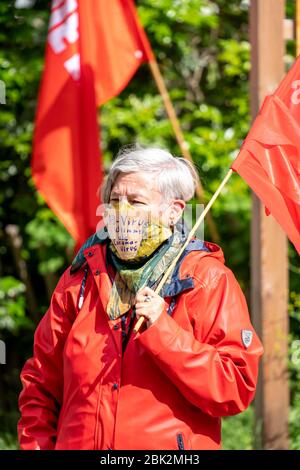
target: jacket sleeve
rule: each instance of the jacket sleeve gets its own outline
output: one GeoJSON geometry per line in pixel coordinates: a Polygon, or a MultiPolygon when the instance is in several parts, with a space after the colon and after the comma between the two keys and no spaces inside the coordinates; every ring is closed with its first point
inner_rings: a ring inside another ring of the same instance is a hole
{"type": "Polygon", "coordinates": [[[70,329],[72,322],[65,301],[65,282],[67,275],[67,270],[58,283],[52,296],[49,308],[37,327],[34,337],[34,350],[33,357],[27,360],[21,372],[21,379],[23,387],[19,397],[19,406],[21,417],[18,423],[18,433],[20,448],[24,450],[50,450],[54,448],[56,440],[57,424],[60,407],[62,401],[63,381],[63,375],[62,352],[66,336],[70,329]]]}
{"type": "Polygon", "coordinates": [[[263,352],[262,346],[251,324],[246,302],[240,287],[233,274],[228,268],[224,267],[205,285],[199,278],[196,285],[190,293],[182,294],[185,298],[181,300],[177,309],[186,309],[190,320],[190,329],[177,323],[176,318],[183,318],[178,311],[174,310],[174,318],[168,315],[165,308],[163,312],[150,327],[136,337],[157,364],[190,403],[199,408],[204,412],[215,417],[233,415],[245,410],[254,397],[258,373],[258,367],[259,359],[263,352]],[[247,342],[246,337],[252,339],[251,344],[247,342]]]}

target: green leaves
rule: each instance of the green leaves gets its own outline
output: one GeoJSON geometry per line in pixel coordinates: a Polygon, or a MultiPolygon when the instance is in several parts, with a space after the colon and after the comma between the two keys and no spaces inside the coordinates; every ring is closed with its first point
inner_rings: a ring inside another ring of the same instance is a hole
{"type": "Polygon", "coordinates": [[[27,247],[28,255],[32,255],[34,253],[39,260],[38,265],[38,272],[42,275],[46,275],[50,273],[57,273],[64,269],[66,265],[66,249],[68,249],[71,254],[74,244],[65,228],[48,207],[41,207],[36,213],[35,218],[26,225],[25,231],[28,237],[28,245],[27,247]]]}
{"type": "Polygon", "coordinates": [[[5,276],[0,279],[0,330],[7,330],[15,334],[17,334],[21,328],[30,327],[32,324],[26,316],[25,305],[25,285],[13,277],[11,276],[5,276]]]}

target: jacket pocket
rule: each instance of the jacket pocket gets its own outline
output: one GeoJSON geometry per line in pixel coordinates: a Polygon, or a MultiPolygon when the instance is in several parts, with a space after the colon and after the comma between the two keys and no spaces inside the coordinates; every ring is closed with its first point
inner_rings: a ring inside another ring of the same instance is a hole
{"type": "Polygon", "coordinates": [[[178,433],[176,437],[177,439],[177,446],[179,450],[183,450],[185,449],[184,444],[183,434],[182,433],[178,433]]]}

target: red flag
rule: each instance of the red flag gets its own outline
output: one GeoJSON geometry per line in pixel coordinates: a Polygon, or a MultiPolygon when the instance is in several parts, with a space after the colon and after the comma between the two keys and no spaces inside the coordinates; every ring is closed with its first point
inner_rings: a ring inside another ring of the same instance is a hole
{"type": "Polygon", "coordinates": [[[151,60],[152,52],[144,32],[138,21],[133,0],[52,0],[51,14],[46,49],[45,66],[39,96],[34,135],[33,154],[31,163],[33,179],[37,188],[53,211],[59,218],[78,244],[83,242],[90,234],[94,233],[97,225],[96,212],[99,202],[97,194],[102,178],[102,168],[100,156],[99,133],[96,107],[119,93],[126,85],[142,62],[151,60]]]}
{"type": "Polygon", "coordinates": [[[296,62],[283,80],[274,94],[266,98],[244,142],[239,154],[231,166],[248,184],[265,205],[267,216],[271,213],[283,229],[300,255],[300,107],[300,55],[296,62]]]}
{"type": "Polygon", "coordinates": [[[85,62],[93,71],[95,78],[96,100],[98,105],[101,105],[122,91],[142,63],[149,61],[153,58],[152,50],[145,33],[139,22],[133,0],[115,0],[111,1],[103,0],[79,0],[81,27],[81,33],[85,39],[84,58],[85,62]]]}

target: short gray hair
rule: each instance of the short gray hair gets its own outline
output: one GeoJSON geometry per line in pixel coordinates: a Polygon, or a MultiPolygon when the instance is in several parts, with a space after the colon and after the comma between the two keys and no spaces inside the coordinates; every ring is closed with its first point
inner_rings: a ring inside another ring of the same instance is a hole
{"type": "Polygon", "coordinates": [[[111,191],[116,180],[120,174],[126,174],[134,172],[146,172],[157,173],[157,186],[163,197],[167,200],[173,198],[188,201],[193,197],[196,187],[199,182],[199,176],[194,164],[181,157],[175,157],[166,150],[160,148],[152,147],[145,148],[138,145],[121,148],[112,164],[110,170],[102,187],[101,193],[103,203],[109,203],[111,191]]]}

